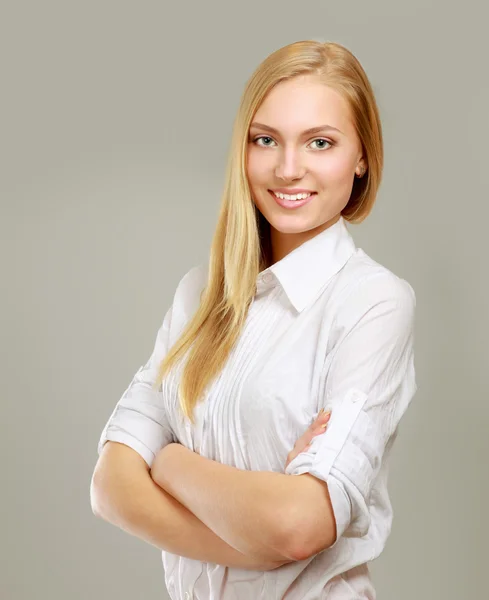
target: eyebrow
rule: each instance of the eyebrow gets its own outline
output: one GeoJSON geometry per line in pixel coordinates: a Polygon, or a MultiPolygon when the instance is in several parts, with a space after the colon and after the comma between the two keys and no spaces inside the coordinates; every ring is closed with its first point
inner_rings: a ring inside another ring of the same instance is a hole
{"type": "MultiPolygon", "coordinates": [[[[332,126],[327,124],[315,127],[306,130],[302,132],[302,135],[307,135],[317,133],[322,131],[329,130],[335,131],[341,134],[344,134],[340,130],[332,126]]],[[[266,130],[271,132],[275,134],[279,134],[278,130],[270,126],[255,122],[250,124],[250,128],[258,128],[266,130]]]]}

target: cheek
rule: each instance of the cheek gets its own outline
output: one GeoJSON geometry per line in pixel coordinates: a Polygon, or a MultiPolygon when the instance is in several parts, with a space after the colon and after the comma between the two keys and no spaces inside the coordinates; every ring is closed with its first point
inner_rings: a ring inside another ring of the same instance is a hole
{"type": "Polygon", "coordinates": [[[324,161],[316,170],[316,174],[319,180],[331,184],[336,182],[341,183],[351,178],[353,170],[353,168],[349,160],[340,157],[331,159],[332,160],[324,161]]]}
{"type": "Polygon", "coordinates": [[[267,165],[267,161],[262,157],[258,157],[257,154],[252,151],[250,151],[248,155],[247,164],[247,173],[249,181],[252,186],[266,183],[270,176],[270,170],[267,165]]]}

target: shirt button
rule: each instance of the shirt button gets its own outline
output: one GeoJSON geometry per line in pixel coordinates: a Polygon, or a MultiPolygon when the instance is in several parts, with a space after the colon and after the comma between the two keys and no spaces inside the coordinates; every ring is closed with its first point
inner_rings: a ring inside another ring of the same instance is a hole
{"type": "Polygon", "coordinates": [[[270,283],[272,281],[272,277],[273,277],[271,273],[265,273],[263,276],[263,281],[266,283],[270,283]]]}
{"type": "Polygon", "coordinates": [[[359,401],[363,396],[361,392],[357,391],[352,394],[351,401],[354,402],[354,403],[359,401]]]}
{"type": "Polygon", "coordinates": [[[185,600],[191,600],[191,596],[190,596],[189,592],[185,592],[185,597],[184,595],[185,600]]]}

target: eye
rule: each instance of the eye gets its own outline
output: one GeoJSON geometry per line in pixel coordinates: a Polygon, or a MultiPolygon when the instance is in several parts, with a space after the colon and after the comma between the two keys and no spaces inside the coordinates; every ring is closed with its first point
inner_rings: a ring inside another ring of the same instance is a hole
{"type": "MultiPolygon", "coordinates": [[[[316,142],[324,142],[330,146],[333,146],[334,144],[328,140],[323,138],[319,138],[317,139],[312,141],[311,144],[315,143],[316,142]]],[[[317,149],[321,150],[325,148],[324,144],[323,146],[322,146],[318,148],[317,149]]]]}
{"type": "MultiPolygon", "coordinates": [[[[259,136],[252,141],[255,143],[259,142],[257,141],[260,140],[271,140],[273,141],[271,137],[267,136],[259,136]]],[[[268,145],[270,144],[256,144],[259,145],[263,145],[266,147],[270,146],[268,145]]]]}

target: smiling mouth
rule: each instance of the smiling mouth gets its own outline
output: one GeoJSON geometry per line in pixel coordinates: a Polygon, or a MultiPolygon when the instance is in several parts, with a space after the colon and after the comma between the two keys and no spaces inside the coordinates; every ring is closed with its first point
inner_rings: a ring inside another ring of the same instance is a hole
{"type": "Polygon", "coordinates": [[[316,192],[306,192],[295,194],[287,194],[273,191],[272,189],[268,191],[277,198],[283,200],[294,201],[298,201],[306,199],[316,192]]]}
{"type": "Polygon", "coordinates": [[[295,195],[297,199],[292,199],[295,197],[293,196],[288,198],[287,195],[274,193],[272,190],[268,190],[275,203],[276,203],[284,209],[298,209],[303,206],[311,202],[312,200],[317,194],[316,192],[310,193],[299,194],[295,195]]]}

